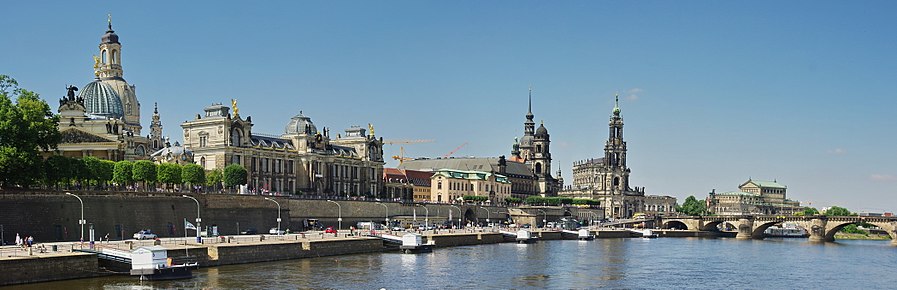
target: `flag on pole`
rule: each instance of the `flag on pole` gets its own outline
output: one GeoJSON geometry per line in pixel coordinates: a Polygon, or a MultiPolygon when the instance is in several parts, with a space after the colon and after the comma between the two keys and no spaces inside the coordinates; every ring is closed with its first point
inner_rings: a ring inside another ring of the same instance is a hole
{"type": "Polygon", "coordinates": [[[185,219],[184,218],[185,226],[185,230],[189,229],[196,230],[196,229],[195,225],[194,225],[185,219]]]}

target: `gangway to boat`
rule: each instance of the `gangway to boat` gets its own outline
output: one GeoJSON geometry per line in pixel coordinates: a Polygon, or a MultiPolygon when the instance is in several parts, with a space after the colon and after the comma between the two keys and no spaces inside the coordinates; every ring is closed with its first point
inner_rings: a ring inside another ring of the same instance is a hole
{"type": "Polygon", "coordinates": [[[649,229],[640,230],[638,229],[627,229],[628,231],[639,234],[641,237],[646,238],[656,238],[658,235],[651,230],[649,229]]]}
{"type": "Polygon", "coordinates": [[[500,230],[499,233],[500,233],[504,236],[515,238],[517,237],[517,233],[513,232],[506,231],[500,230]]]}
{"type": "Polygon", "coordinates": [[[367,236],[378,238],[382,240],[387,243],[393,244],[402,245],[403,241],[402,242],[402,237],[393,235],[385,234],[375,234],[373,235],[369,235],[367,236]]]}
{"type": "Polygon", "coordinates": [[[97,248],[93,249],[75,249],[74,251],[78,252],[91,253],[96,254],[98,259],[113,263],[111,266],[116,270],[130,269],[132,262],[132,256],[130,252],[119,250],[107,248],[97,248]]]}
{"type": "Polygon", "coordinates": [[[576,236],[578,240],[585,240],[585,241],[594,239],[594,235],[591,235],[589,230],[584,228],[576,231],[572,230],[562,230],[562,234],[574,235],[576,236]]]}
{"type": "Polygon", "coordinates": [[[429,241],[426,243],[422,243],[422,237],[420,234],[412,233],[407,233],[402,236],[398,236],[386,234],[380,234],[370,235],[368,236],[378,238],[394,247],[398,245],[400,250],[405,253],[420,253],[431,252],[434,245],[433,241],[429,241]]]}

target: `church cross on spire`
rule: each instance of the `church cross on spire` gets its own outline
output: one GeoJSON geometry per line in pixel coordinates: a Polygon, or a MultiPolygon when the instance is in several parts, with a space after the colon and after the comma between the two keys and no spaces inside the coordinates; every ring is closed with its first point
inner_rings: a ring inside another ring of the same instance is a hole
{"type": "Polygon", "coordinates": [[[111,31],[112,30],[112,26],[111,13],[110,13],[108,14],[107,15],[108,29],[111,31]]]}

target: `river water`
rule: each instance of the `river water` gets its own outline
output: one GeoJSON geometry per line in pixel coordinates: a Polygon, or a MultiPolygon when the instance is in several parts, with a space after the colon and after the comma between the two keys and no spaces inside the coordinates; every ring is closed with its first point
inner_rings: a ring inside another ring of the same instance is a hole
{"type": "Polygon", "coordinates": [[[750,240],[685,238],[661,238],[657,239],[603,239],[591,241],[547,241],[526,245],[508,243],[435,249],[433,253],[414,255],[383,253],[328,257],[216,267],[197,270],[192,280],[148,282],[138,282],[135,278],[120,276],[20,285],[14,289],[303,289],[309,288],[354,289],[516,289],[527,288],[574,289],[588,288],[675,289],[893,289],[897,283],[897,247],[890,246],[888,241],[842,241],[822,244],[810,243],[805,239],[782,239],[750,240]]]}

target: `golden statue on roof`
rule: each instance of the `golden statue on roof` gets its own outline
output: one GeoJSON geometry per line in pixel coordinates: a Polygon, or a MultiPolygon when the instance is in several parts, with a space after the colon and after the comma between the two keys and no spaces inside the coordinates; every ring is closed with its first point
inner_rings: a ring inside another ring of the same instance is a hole
{"type": "Polygon", "coordinates": [[[368,128],[370,132],[370,136],[374,137],[373,136],[375,135],[374,130],[374,128],[372,124],[370,122],[368,125],[368,128]]]}
{"type": "Polygon", "coordinates": [[[94,61],[94,65],[93,67],[95,71],[95,76],[99,77],[100,59],[98,56],[94,55],[93,56],[94,61]]]}
{"type": "Polygon", "coordinates": [[[234,113],[234,116],[238,116],[239,112],[239,110],[237,106],[237,101],[236,99],[232,99],[231,101],[232,105],[232,109],[234,113]]]}

